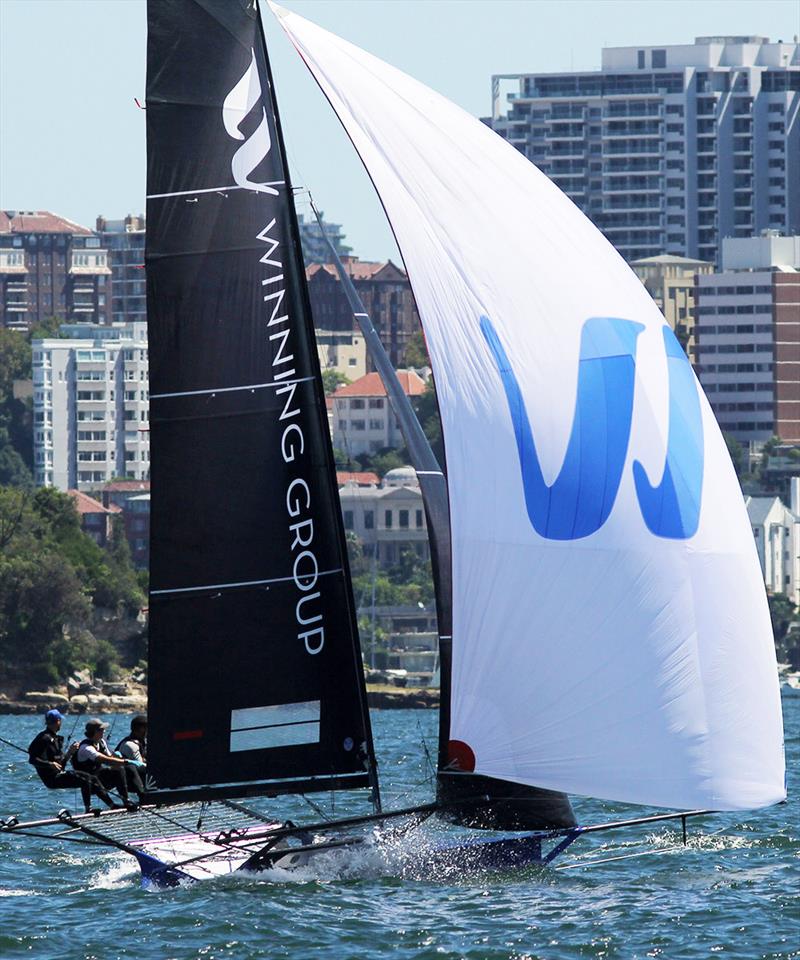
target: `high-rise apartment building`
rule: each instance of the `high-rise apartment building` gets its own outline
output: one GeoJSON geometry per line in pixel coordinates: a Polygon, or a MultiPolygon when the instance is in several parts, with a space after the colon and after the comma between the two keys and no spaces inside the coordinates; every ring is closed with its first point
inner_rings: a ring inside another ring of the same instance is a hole
{"type": "Polygon", "coordinates": [[[113,294],[109,322],[120,323],[146,322],[146,282],[144,266],[145,240],[145,219],[143,215],[136,216],[128,215],[123,220],[109,220],[101,216],[96,220],[96,231],[103,247],[109,251],[109,263],[113,279],[113,294]]]}
{"type": "Polygon", "coordinates": [[[322,219],[322,228],[313,215],[307,219],[302,213],[298,213],[298,223],[302,249],[304,260],[306,265],[313,263],[328,263],[330,259],[330,251],[326,237],[331,241],[338,255],[343,258],[351,254],[352,248],[344,243],[344,233],[341,225],[325,221],[322,212],[320,215],[322,219]]]}
{"type": "Polygon", "coordinates": [[[149,479],[149,435],[148,364],[146,324],[136,323],[110,326],[84,324],[62,325],[61,332],[66,338],[33,340],[34,422],[34,457],[35,483],[40,486],[54,486],[65,491],[69,489],[88,490],[98,488],[115,476],[140,480],[149,479]]]}
{"type": "Polygon", "coordinates": [[[688,46],[603,48],[600,72],[501,75],[493,77],[493,116],[489,124],[543,170],[586,213],[628,261],[665,253],[718,262],[722,237],[748,237],[767,228],[795,234],[800,232],[800,45],[756,37],[705,37],[688,46]],[[502,82],[512,81],[518,89],[509,95],[506,109],[501,104],[500,89],[502,82]]]}
{"type": "Polygon", "coordinates": [[[778,435],[783,441],[800,443],[800,237],[765,236],[756,238],[723,240],[722,271],[697,276],[695,296],[697,373],[722,429],[741,442],[761,442],[778,435]]]}
{"type": "Polygon", "coordinates": [[[26,330],[53,316],[76,322],[109,323],[112,286],[107,252],[99,238],[88,229],[47,211],[14,212],[0,210],[0,322],[7,328],[26,330]]]}

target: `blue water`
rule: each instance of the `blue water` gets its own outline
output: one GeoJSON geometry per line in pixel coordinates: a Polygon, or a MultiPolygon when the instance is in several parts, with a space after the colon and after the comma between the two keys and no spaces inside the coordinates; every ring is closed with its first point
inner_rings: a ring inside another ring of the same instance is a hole
{"type": "MultiPolygon", "coordinates": [[[[580,839],[562,865],[581,864],[575,870],[533,869],[511,875],[403,880],[369,856],[324,864],[298,878],[276,872],[249,879],[230,878],[159,892],[141,890],[133,861],[118,853],[20,838],[0,838],[0,957],[32,957],[64,960],[273,958],[520,958],[647,958],[800,958],[800,699],[784,701],[790,798],[788,803],[749,815],[717,815],[691,824],[688,847],[680,846],[676,827],[651,827],[580,839]]],[[[419,745],[422,737],[434,746],[436,716],[434,711],[375,711],[373,715],[387,805],[402,805],[430,798],[429,774],[419,745]]],[[[58,805],[81,806],[71,792],[46,793],[20,754],[0,744],[0,814],[50,816],[58,805]]],[[[640,809],[579,799],[574,806],[581,822],[639,814],[640,809]]],[[[38,729],[32,717],[0,717],[0,736],[25,744],[38,729]]],[[[400,841],[398,854],[407,860],[445,829],[431,823],[400,841]]],[[[275,813],[317,819],[317,815],[295,800],[275,813]]],[[[335,813],[362,812],[366,804],[338,798],[335,813]]],[[[330,796],[315,799],[330,810],[330,796]]],[[[125,718],[116,719],[118,731],[125,730],[125,718]]]]}

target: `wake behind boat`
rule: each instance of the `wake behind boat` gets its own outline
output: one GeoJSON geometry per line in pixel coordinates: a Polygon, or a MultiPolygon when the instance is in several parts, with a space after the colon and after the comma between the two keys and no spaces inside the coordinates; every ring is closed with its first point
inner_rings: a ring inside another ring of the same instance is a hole
{"type": "Polygon", "coordinates": [[[148,206],[147,263],[152,491],[150,596],[148,789],[141,810],[3,824],[0,832],[106,844],[135,856],[147,881],[163,885],[239,872],[288,869],[413,830],[433,814],[456,825],[441,845],[426,848],[415,866],[434,875],[443,862],[478,870],[548,864],[585,834],[668,820],[684,821],[706,810],[744,810],[779,802],[785,797],[780,696],[766,597],[740,491],[718,427],[682,350],[643,287],[600,233],[546,177],[489,129],[413,79],[293,14],[277,9],[284,27],[341,120],[375,184],[401,248],[426,335],[441,409],[447,464],[434,458],[352,287],[345,286],[399,419],[421,483],[431,540],[441,659],[441,700],[436,799],[415,808],[383,811],[332,451],[288,169],[259,12],[251,0],[151,0],[148,9],[148,206]],[[360,816],[296,825],[262,815],[248,804],[256,797],[360,790],[372,809],[360,816]],[[584,826],[576,824],[568,793],[669,808],[680,812],[584,826]],[[588,266],[580,286],[563,270],[577,257],[588,266]],[[465,838],[463,827],[503,831],[465,838]]]}

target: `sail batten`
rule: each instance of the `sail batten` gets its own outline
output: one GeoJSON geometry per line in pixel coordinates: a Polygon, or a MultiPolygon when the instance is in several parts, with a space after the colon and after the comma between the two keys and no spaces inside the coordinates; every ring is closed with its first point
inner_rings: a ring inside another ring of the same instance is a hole
{"type": "Polygon", "coordinates": [[[190,789],[193,796],[276,791],[275,783],[328,784],[337,790],[375,780],[375,765],[338,493],[292,197],[264,43],[254,5],[244,0],[151,0],[148,7],[148,232],[146,249],[150,377],[151,531],[149,658],[150,773],[159,792],[190,789]]]}
{"type": "Polygon", "coordinates": [[[395,232],[421,316],[436,381],[448,462],[453,568],[451,742],[463,772],[557,791],[685,809],[744,809],[776,803],[785,796],[781,713],[774,648],[764,588],[742,496],[717,424],[673,332],[622,258],[571,201],[530,162],[480,122],[409,76],[292,13],[280,10],[281,23],[331,103],[370,174],[395,232]]]}

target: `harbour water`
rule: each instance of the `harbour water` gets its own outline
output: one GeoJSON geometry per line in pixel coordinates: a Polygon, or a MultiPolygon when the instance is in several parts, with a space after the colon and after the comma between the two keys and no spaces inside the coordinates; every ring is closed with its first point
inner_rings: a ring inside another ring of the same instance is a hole
{"type": "MultiPolygon", "coordinates": [[[[275,872],[252,878],[232,878],[158,892],[141,890],[136,865],[124,855],[84,846],[65,847],[24,838],[0,838],[0,958],[31,957],[64,960],[158,960],[280,958],[487,958],[661,958],[680,960],[711,957],[784,960],[800,956],[800,699],[784,700],[789,802],[747,815],[714,815],[690,823],[688,846],[681,846],[680,825],[652,826],[580,839],[560,864],[567,869],[528,870],[517,874],[464,877],[458,873],[421,880],[399,879],[400,866],[446,831],[431,822],[399,839],[394,857],[365,854],[345,862],[334,858],[299,876],[275,872]]],[[[436,711],[401,710],[372,712],[387,806],[401,806],[431,798],[430,770],[421,744],[435,745],[436,711]]],[[[22,755],[0,743],[0,816],[49,816],[60,806],[81,807],[70,791],[46,793],[22,755]]],[[[582,823],[642,814],[642,809],[580,799],[574,805],[582,823]]],[[[0,716],[0,736],[25,746],[36,731],[37,718],[0,716]]],[[[366,803],[337,797],[313,796],[326,813],[366,812],[366,803]]],[[[278,809],[274,801],[263,807],[280,816],[319,818],[296,797],[278,809]]],[[[119,717],[111,736],[125,731],[127,718],[119,717]]]]}

